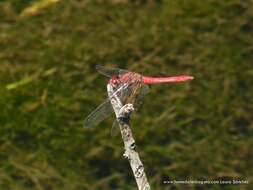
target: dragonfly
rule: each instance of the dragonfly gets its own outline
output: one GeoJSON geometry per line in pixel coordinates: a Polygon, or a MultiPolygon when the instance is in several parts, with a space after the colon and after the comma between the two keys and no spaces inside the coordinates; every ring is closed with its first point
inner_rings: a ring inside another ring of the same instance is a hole
{"type": "MultiPolygon", "coordinates": [[[[194,76],[182,75],[178,76],[160,77],[155,77],[145,76],[138,73],[122,69],[116,68],[111,68],[99,65],[96,66],[97,71],[103,75],[110,78],[108,83],[112,86],[113,90],[112,96],[117,96],[120,100],[123,105],[131,103],[137,111],[143,102],[145,96],[149,91],[149,87],[148,85],[164,83],[175,83],[188,81],[194,79],[194,76]]],[[[85,118],[84,123],[84,127],[92,127],[96,126],[111,115],[113,113],[113,109],[109,98],[100,105],[85,118]]],[[[111,131],[111,135],[114,136],[116,135],[119,128],[117,120],[115,120],[112,127],[111,131]]]]}

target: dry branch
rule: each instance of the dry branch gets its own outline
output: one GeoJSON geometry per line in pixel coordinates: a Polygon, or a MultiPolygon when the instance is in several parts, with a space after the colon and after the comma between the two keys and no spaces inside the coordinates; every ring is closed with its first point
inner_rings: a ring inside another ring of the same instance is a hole
{"type": "Polygon", "coordinates": [[[146,176],[144,169],[144,167],[141,161],[138,153],[136,150],[136,146],[129,123],[131,113],[134,109],[133,105],[131,104],[122,105],[121,101],[118,96],[114,93],[112,86],[109,83],[107,86],[107,91],[113,108],[118,121],[122,137],[124,144],[125,151],[123,155],[124,157],[128,159],[132,170],[139,190],[149,190],[151,189],[146,176]]]}

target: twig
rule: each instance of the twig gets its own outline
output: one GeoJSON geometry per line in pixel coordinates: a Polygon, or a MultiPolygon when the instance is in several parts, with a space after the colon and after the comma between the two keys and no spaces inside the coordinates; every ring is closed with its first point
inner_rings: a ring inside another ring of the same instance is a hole
{"type": "Polygon", "coordinates": [[[46,8],[55,3],[59,2],[59,0],[40,0],[42,1],[38,1],[34,3],[30,6],[26,8],[21,12],[20,16],[21,18],[24,17],[38,14],[42,11],[41,10],[46,8]]]}
{"type": "Polygon", "coordinates": [[[107,91],[113,108],[116,116],[119,123],[121,133],[124,144],[125,151],[123,155],[124,157],[128,159],[132,170],[139,190],[149,190],[151,189],[146,176],[144,169],[144,167],[141,161],[138,153],[136,150],[136,146],[135,141],[133,137],[132,132],[129,125],[130,115],[131,113],[134,109],[133,105],[131,104],[122,105],[121,101],[118,96],[114,93],[112,86],[109,83],[107,86],[107,91]]]}

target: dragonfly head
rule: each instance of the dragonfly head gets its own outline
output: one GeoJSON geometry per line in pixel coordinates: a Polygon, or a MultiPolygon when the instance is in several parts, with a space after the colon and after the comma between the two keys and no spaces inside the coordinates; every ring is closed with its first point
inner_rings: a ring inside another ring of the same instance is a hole
{"type": "Polygon", "coordinates": [[[120,81],[119,80],[119,76],[115,75],[114,76],[113,75],[109,81],[110,85],[114,86],[112,87],[117,87],[119,85],[120,81]]]}

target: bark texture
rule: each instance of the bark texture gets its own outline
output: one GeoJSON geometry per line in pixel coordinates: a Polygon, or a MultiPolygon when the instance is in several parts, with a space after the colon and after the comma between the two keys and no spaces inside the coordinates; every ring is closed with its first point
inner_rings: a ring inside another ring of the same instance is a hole
{"type": "Polygon", "coordinates": [[[113,90],[112,86],[109,83],[107,86],[107,91],[113,108],[118,121],[122,137],[124,144],[125,151],[123,155],[126,159],[127,158],[130,164],[132,170],[139,190],[149,190],[151,189],[146,176],[144,169],[144,167],[141,161],[138,153],[136,150],[136,146],[134,138],[129,124],[130,116],[131,113],[134,109],[133,105],[131,104],[122,105],[122,104],[119,98],[113,90]]]}

